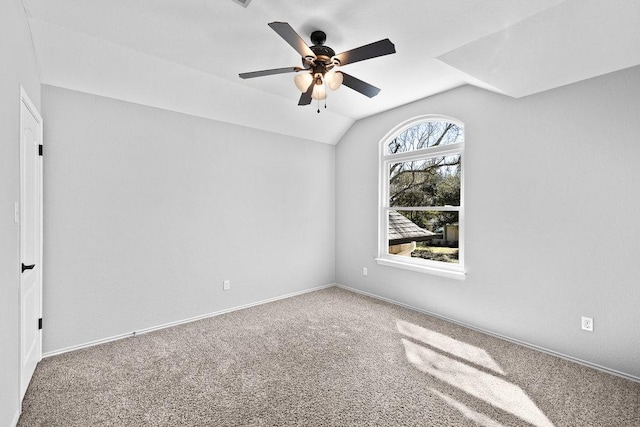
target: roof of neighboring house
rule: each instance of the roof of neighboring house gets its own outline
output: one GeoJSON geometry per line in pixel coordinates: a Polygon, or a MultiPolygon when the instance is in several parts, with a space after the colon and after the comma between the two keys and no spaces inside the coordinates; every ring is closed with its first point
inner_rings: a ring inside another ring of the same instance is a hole
{"type": "Polygon", "coordinates": [[[389,233],[388,237],[389,241],[389,245],[393,245],[412,242],[413,241],[422,241],[440,237],[441,235],[435,233],[420,227],[404,216],[396,211],[389,211],[389,233]]]}

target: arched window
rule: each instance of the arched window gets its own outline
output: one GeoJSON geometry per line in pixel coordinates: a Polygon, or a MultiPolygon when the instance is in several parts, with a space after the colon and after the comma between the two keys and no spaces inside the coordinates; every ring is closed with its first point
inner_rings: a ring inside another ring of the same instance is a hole
{"type": "Polygon", "coordinates": [[[463,161],[465,140],[464,135],[464,126],[460,121],[447,117],[430,115],[412,119],[398,126],[386,135],[381,142],[380,159],[380,178],[379,251],[377,263],[456,278],[464,278],[464,187],[463,161]]]}

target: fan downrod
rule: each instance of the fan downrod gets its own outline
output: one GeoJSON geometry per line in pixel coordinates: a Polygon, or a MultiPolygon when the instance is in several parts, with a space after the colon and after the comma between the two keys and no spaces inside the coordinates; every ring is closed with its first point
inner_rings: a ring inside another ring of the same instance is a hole
{"type": "MultiPolygon", "coordinates": [[[[331,47],[324,45],[326,38],[326,33],[319,30],[311,32],[310,39],[313,45],[309,47],[316,56],[315,61],[316,64],[321,63],[328,67],[332,65],[332,59],[335,55],[335,51],[331,47]]],[[[305,58],[303,58],[303,64],[305,64],[305,58]]],[[[329,70],[327,69],[325,72],[329,70]]]]}

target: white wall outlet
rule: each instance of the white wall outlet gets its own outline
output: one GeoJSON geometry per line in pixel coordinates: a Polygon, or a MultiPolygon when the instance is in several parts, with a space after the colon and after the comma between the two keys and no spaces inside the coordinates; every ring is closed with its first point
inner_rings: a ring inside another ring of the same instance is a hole
{"type": "Polygon", "coordinates": [[[581,321],[582,329],[586,331],[593,332],[593,318],[582,316],[581,321]]]}
{"type": "Polygon", "coordinates": [[[224,280],[223,283],[223,290],[230,290],[230,280],[224,280]]]}
{"type": "Polygon", "coordinates": [[[363,276],[367,276],[368,274],[368,269],[365,267],[363,267],[362,270],[362,274],[363,276]]]}

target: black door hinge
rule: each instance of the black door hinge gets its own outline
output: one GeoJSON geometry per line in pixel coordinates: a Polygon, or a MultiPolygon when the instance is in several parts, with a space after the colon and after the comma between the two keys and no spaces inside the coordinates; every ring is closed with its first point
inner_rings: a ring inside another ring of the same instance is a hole
{"type": "Polygon", "coordinates": [[[38,148],[38,152],[39,156],[43,156],[43,145],[41,144],[39,144],[38,148]]]}
{"type": "Polygon", "coordinates": [[[39,318],[38,321],[38,330],[41,330],[42,328],[42,318],[39,318]]]}

